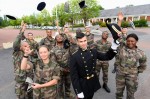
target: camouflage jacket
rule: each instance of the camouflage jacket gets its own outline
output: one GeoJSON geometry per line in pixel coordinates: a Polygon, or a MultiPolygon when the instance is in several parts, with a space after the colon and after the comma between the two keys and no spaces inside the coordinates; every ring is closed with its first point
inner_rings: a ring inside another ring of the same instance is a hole
{"type": "Polygon", "coordinates": [[[110,48],[111,47],[111,43],[108,41],[105,42],[107,43],[103,43],[102,40],[97,40],[94,45],[95,45],[98,52],[102,52],[103,53],[107,52],[110,48]]]}
{"type": "MultiPolygon", "coordinates": [[[[105,43],[102,42],[102,40],[98,40],[94,43],[94,47],[97,49],[98,52],[105,53],[110,49],[111,45],[112,44],[108,41],[105,43]]],[[[105,62],[109,62],[107,61],[102,61],[105,62]]],[[[96,60],[99,61],[100,63],[100,60],[96,60]]]]}
{"type": "Polygon", "coordinates": [[[94,42],[94,34],[92,34],[90,33],[89,35],[85,34],[87,38],[87,42],[90,49],[91,48],[94,42]]]}
{"type": "Polygon", "coordinates": [[[64,68],[68,68],[68,60],[70,56],[69,49],[66,49],[62,47],[60,47],[56,45],[51,51],[52,59],[57,62],[60,66],[60,67],[64,68]]]}
{"type": "Polygon", "coordinates": [[[44,64],[42,60],[38,60],[35,64],[36,68],[35,69],[35,82],[38,83],[43,84],[52,80],[55,79],[59,80],[60,78],[60,68],[58,64],[52,61],[51,60],[48,64],[44,64]]]}
{"type": "Polygon", "coordinates": [[[35,40],[31,41],[27,39],[26,40],[30,46],[30,49],[33,50],[32,55],[31,53],[31,57],[36,58],[38,58],[38,54],[37,56],[39,46],[37,42],[35,40]]]}
{"type": "Polygon", "coordinates": [[[13,56],[12,54],[13,58],[14,72],[15,77],[15,81],[20,82],[25,82],[27,76],[33,78],[33,75],[30,75],[34,72],[30,71],[27,71],[27,72],[23,70],[21,70],[21,62],[24,54],[23,51],[20,50],[21,41],[23,33],[20,33],[17,37],[13,43],[13,56]]]}
{"type": "Polygon", "coordinates": [[[69,52],[71,56],[75,51],[79,50],[78,49],[78,44],[77,46],[75,38],[71,37],[72,36],[67,36],[67,35],[63,33],[61,34],[64,40],[67,39],[71,42],[68,43],[70,43],[69,52]]]}
{"type": "Polygon", "coordinates": [[[56,42],[54,38],[50,38],[46,37],[47,38],[43,38],[40,43],[40,45],[46,45],[49,49],[50,50],[55,46],[56,42]]]}
{"type": "Polygon", "coordinates": [[[129,49],[127,46],[123,46],[123,47],[119,49],[119,54],[118,52],[117,60],[118,64],[117,64],[118,66],[116,67],[121,69],[124,68],[128,68],[128,70],[132,72],[133,74],[133,72],[138,73],[136,72],[141,73],[146,69],[146,64],[147,58],[144,52],[138,48],[134,49],[136,50],[129,49]],[[130,70],[135,69],[132,71],[130,70]]]}

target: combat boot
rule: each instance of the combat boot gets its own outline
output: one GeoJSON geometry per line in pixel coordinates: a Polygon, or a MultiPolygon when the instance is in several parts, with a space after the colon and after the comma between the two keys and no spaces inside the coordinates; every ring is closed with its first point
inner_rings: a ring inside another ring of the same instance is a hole
{"type": "Polygon", "coordinates": [[[108,87],[106,83],[103,84],[103,88],[104,88],[106,92],[110,93],[110,89],[108,87]]]}

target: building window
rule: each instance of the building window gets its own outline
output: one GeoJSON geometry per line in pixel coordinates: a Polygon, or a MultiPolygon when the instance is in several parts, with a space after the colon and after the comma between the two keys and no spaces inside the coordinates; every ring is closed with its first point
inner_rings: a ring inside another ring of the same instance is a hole
{"type": "Polygon", "coordinates": [[[133,21],[136,21],[140,18],[138,16],[134,16],[133,19],[133,21]]]}

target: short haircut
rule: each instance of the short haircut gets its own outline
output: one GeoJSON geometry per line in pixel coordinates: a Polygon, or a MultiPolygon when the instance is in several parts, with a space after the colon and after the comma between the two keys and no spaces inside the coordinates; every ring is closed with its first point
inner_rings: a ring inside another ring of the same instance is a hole
{"type": "Polygon", "coordinates": [[[76,39],[80,39],[84,37],[86,35],[83,33],[77,33],[76,35],[76,39]]]}
{"type": "Polygon", "coordinates": [[[79,27],[76,31],[76,33],[82,33],[82,31],[79,27]]]}
{"type": "Polygon", "coordinates": [[[108,31],[107,31],[103,31],[102,34],[104,34],[106,32],[108,33],[108,31]]]}
{"type": "Polygon", "coordinates": [[[28,35],[31,35],[29,34],[33,35],[33,33],[29,32],[28,35]]]}
{"type": "Polygon", "coordinates": [[[49,50],[48,46],[44,45],[40,45],[42,46],[39,46],[38,52],[40,48],[45,47],[49,52],[49,50]]]}
{"type": "Polygon", "coordinates": [[[52,29],[46,29],[46,34],[48,31],[52,32],[52,29]]]}
{"type": "Polygon", "coordinates": [[[127,36],[126,40],[130,37],[134,38],[137,42],[139,40],[138,36],[134,33],[132,33],[128,35],[127,36]]]}

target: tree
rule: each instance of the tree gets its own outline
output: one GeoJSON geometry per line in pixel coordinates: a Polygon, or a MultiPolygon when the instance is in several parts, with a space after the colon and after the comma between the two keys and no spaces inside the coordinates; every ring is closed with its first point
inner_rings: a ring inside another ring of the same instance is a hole
{"type": "Polygon", "coordinates": [[[56,8],[57,6],[57,11],[60,23],[62,25],[66,22],[70,22],[73,26],[73,22],[76,20],[82,20],[82,19],[84,20],[84,24],[87,24],[85,23],[89,20],[88,19],[99,16],[99,14],[100,10],[104,9],[99,5],[98,6],[97,0],[86,0],[86,2],[87,8],[81,9],[80,10],[79,3],[81,1],[77,0],[70,0],[68,1],[69,5],[69,9],[66,13],[64,10],[64,3],[56,6],[53,10],[53,14],[54,16],[56,12],[56,8]]]}
{"type": "Polygon", "coordinates": [[[99,5],[98,6],[98,1],[96,0],[86,0],[86,5],[88,6],[80,11],[80,15],[81,19],[85,20],[84,21],[85,26],[88,20],[89,19],[94,17],[98,17],[100,13],[100,10],[104,9],[99,5]]]}
{"type": "Polygon", "coordinates": [[[59,22],[60,26],[64,26],[66,21],[67,23],[69,20],[69,13],[66,13],[64,9],[64,3],[63,3],[61,4],[60,4],[53,8],[52,12],[53,16],[53,22],[55,22],[55,20],[59,20],[59,22]],[[57,13],[56,11],[57,9],[57,13]],[[57,18],[56,19],[56,17],[57,17],[57,18]]]}

